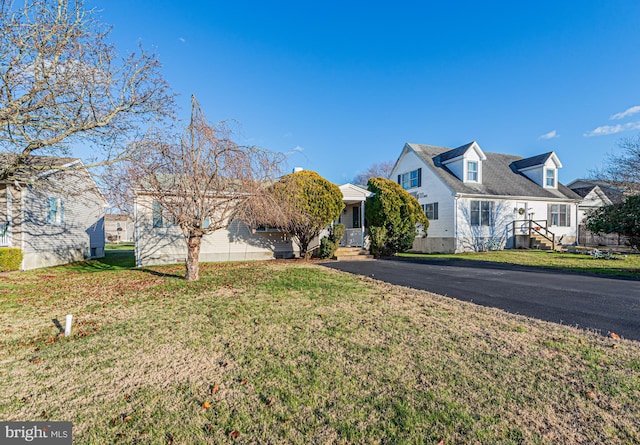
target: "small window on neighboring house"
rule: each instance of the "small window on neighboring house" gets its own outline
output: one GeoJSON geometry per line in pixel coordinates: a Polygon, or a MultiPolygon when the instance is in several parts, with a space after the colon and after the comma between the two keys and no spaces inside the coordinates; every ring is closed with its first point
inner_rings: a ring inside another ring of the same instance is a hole
{"type": "Polygon", "coordinates": [[[404,189],[408,189],[412,188],[421,187],[421,168],[413,171],[398,175],[398,182],[402,187],[404,189]]]}
{"type": "Polygon", "coordinates": [[[476,200],[470,202],[470,224],[473,226],[493,226],[493,220],[492,216],[494,205],[493,201],[474,201],[476,200]]]}
{"type": "Polygon", "coordinates": [[[571,225],[571,206],[564,204],[548,204],[548,225],[552,226],[567,227],[571,225]]]}
{"type": "Polygon", "coordinates": [[[467,161],[467,181],[478,182],[478,162],[476,161],[467,161]]]}
{"type": "Polygon", "coordinates": [[[152,216],[153,228],[162,228],[163,226],[162,205],[156,200],[154,200],[152,204],[152,216]]]}
{"type": "Polygon", "coordinates": [[[426,218],[431,221],[435,220],[438,220],[438,204],[437,202],[435,203],[431,203],[423,205],[423,208],[426,218]]]}
{"type": "Polygon", "coordinates": [[[47,223],[52,224],[60,224],[64,223],[64,208],[62,199],[58,198],[50,197],[49,196],[47,204],[47,223]]]}
{"type": "Polygon", "coordinates": [[[555,180],[555,169],[546,169],[546,181],[545,183],[547,187],[551,187],[554,188],[556,183],[555,180]]]}
{"type": "Polygon", "coordinates": [[[203,229],[208,229],[210,227],[211,223],[210,217],[207,216],[204,221],[203,224],[203,229]]]}

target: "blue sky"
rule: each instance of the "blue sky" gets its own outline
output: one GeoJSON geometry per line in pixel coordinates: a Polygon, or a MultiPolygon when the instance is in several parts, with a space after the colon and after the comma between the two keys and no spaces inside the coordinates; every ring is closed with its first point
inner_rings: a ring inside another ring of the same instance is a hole
{"type": "Polygon", "coordinates": [[[374,162],[395,160],[406,142],[456,147],[476,139],[484,151],[530,156],[554,150],[564,164],[559,177],[563,183],[588,175],[590,170],[599,166],[622,138],[640,134],[640,31],[640,5],[639,1],[495,2],[340,2],[188,1],[113,0],[88,4],[100,10],[99,19],[114,26],[110,37],[120,52],[134,51],[139,43],[158,52],[165,76],[179,96],[182,117],[187,117],[190,94],[195,94],[210,121],[236,119],[242,126],[241,142],[290,153],[289,165],[314,170],[335,183],[345,183],[374,162]]]}

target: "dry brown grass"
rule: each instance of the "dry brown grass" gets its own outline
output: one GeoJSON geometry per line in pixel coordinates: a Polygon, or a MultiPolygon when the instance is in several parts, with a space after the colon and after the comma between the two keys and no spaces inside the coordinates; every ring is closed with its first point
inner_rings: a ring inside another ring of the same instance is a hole
{"type": "Polygon", "coordinates": [[[191,284],[171,275],[182,271],[180,267],[88,273],[66,268],[9,275],[0,280],[0,324],[0,367],[0,420],[73,420],[75,443],[179,443],[229,443],[232,431],[238,431],[237,443],[437,443],[442,438],[448,443],[640,443],[640,344],[517,316],[423,292],[385,284],[298,262],[203,264],[201,282],[191,284]],[[61,338],[50,320],[73,312],[77,321],[72,339],[61,338]]]}

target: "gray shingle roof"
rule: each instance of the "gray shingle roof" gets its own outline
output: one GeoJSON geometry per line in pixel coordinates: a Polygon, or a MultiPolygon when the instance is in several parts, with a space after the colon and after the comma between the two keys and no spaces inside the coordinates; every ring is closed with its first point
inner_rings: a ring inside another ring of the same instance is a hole
{"type": "Polygon", "coordinates": [[[445,162],[448,160],[456,158],[465,154],[469,149],[474,142],[469,143],[464,145],[456,148],[455,149],[451,149],[445,152],[440,154],[438,157],[439,162],[445,162]]]}
{"type": "Polygon", "coordinates": [[[580,200],[580,196],[568,188],[559,183],[557,189],[549,189],[540,186],[518,171],[514,164],[524,158],[512,155],[485,152],[487,159],[482,162],[482,184],[465,183],[456,177],[446,166],[441,166],[441,154],[453,150],[450,148],[411,143],[406,144],[415,151],[454,192],[464,194],[542,198],[551,199],[563,199],[580,200]]]}
{"type": "Polygon", "coordinates": [[[542,165],[552,156],[553,152],[549,152],[543,154],[519,160],[514,162],[514,167],[519,170],[521,170],[530,167],[542,165]]]}

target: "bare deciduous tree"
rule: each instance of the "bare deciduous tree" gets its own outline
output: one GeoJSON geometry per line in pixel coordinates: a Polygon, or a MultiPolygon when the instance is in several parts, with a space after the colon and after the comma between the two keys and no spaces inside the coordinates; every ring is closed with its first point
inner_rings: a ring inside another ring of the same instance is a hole
{"type": "Polygon", "coordinates": [[[363,172],[359,173],[352,181],[353,184],[366,186],[369,179],[374,178],[381,178],[388,179],[394,166],[394,161],[383,161],[385,162],[376,163],[372,164],[368,169],[363,172]]]}
{"type": "Polygon", "coordinates": [[[0,180],[15,179],[28,158],[35,155],[69,155],[71,145],[79,141],[99,148],[95,163],[104,163],[123,158],[131,146],[130,141],[141,135],[141,130],[156,120],[171,116],[173,112],[173,95],[161,75],[159,62],[155,56],[142,50],[120,60],[113,46],[107,41],[109,29],[96,20],[93,11],[84,9],[83,0],[26,0],[19,8],[11,1],[0,0],[0,151],[14,155],[11,163],[4,164],[0,170],[0,180]]]}
{"type": "Polygon", "coordinates": [[[623,139],[617,144],[622,152],[609,154],[606,159],[604,168],[592,172],[592,176],[596,178],[604,181],[627,192],[634,194],[640,193],[640,135],[634,137],[623,139]]]}
{"type": "Polygon", "coordinates": [[[228,226],[237,216],[247,214],[245,209],[268,204],[264,199],[264,189],[278,174],[283,155],[258,148],[237,145],[232,139],[232,132],[223,123],[215,126],[208,123],[196,100],[193,96],[191,121],[178,141],[158,140],[153,144],[149,141],[145,142],[146,148],[122,165],[122,169],[129,185],[139,193],[150,195],[164,214],[180,227],[187,244],[186,272],[185,279],[190,280],[199,280],[199,254],[203,236],[228,226]]]}

